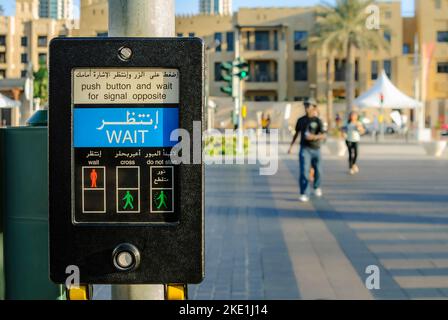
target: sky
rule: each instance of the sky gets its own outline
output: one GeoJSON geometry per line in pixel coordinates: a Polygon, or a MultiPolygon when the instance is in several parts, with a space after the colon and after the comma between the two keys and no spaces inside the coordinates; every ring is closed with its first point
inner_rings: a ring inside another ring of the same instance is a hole
{"type": "MultiPolygon", "coordinates": [[[[321,0],[262,0],[264,1],[256,0],[233,0],[233,7],[234,11],[241,7],[259,7],[261,6],[266,7],[275,6],[279,7],[284,6],[311,6],[324,2],[321,0]]],[[[193,14],[198,12],[199,0],[176,0],[176,14],[193,14]]],[[[14,15],[15,7],[15,0],[0,0],[0,4],[4,7],[6,15],[14,15]]],[[[403,14],[408,16],[413,14],[414,8],[414,0],[402,0],[402,8],[403,14]]],[[[75,8],[75,16],[79,16],[79,4],[80,0],[74,0],[75,8]]],[[[335,0],[328,0],[327,2],[331,3],[335,0]]]]}

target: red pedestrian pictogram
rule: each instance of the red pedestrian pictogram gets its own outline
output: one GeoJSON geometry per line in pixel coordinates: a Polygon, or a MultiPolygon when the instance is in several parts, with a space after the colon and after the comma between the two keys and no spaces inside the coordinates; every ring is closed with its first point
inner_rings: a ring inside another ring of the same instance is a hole
{"type": "Polygon", "coordinates": [[[94,169],[92,169],[90,175],[91,184],[91,188],[97,188],[97,180],[98,176],[96,170],[94,169]]]}

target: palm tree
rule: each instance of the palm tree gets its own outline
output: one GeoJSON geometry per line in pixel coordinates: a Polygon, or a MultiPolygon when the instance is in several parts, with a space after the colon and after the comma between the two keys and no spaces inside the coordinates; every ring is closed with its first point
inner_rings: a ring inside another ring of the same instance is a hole
{"type": "MultiPolygon", "coordinates": [[[[316,14],[317,18],[315,28],[308,41],[311,47],[320,49],[327,60],[329,69],[335,57],[341,55],[345,57],[345,79],[347,112],[352,110],[355,96],[355,56],[356,50],[370,50],[389,49],[389,44],[381,31],[385,31],[385,27],[381,26],[380,30],[368,28],[366,22],[368,15],[367,8],[376,1],[370,0],[337,0],[335,5],[329,4],[324,4],[320,6],[316,14]]],[[[327,95],[327,99],[332,100],[332,91],[331,84],[330,73],[327,69],[327,80],[328,86],[327,95]]]]}

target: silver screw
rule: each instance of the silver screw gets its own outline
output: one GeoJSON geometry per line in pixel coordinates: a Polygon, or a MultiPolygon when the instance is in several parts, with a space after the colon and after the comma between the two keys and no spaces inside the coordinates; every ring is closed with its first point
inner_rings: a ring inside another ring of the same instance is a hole
{"type": "Polygon", "coordinates": [[[132,50],[128,47],[121,47],[118,51],[118,55],[121,60],[125,61],[129,60],[132,56],[132,50]]]}

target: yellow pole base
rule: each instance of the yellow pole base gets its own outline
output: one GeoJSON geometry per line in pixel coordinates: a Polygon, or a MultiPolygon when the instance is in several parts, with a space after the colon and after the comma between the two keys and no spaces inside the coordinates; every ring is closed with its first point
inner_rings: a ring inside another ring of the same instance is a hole
{"type": "Polygon", "coordinates": [[[90,288],[89,285],[81,285],[78,287],[72,287],[68,289],[67,290],[67,300],[90,300],[91,296],[90,288]]]}
{"type": "Polygon", "coordinates": [[[186,300],[187,298],[187,285],[185,284],[168,284],[166,285],[165,286],[165,300],[186,300]]]}

